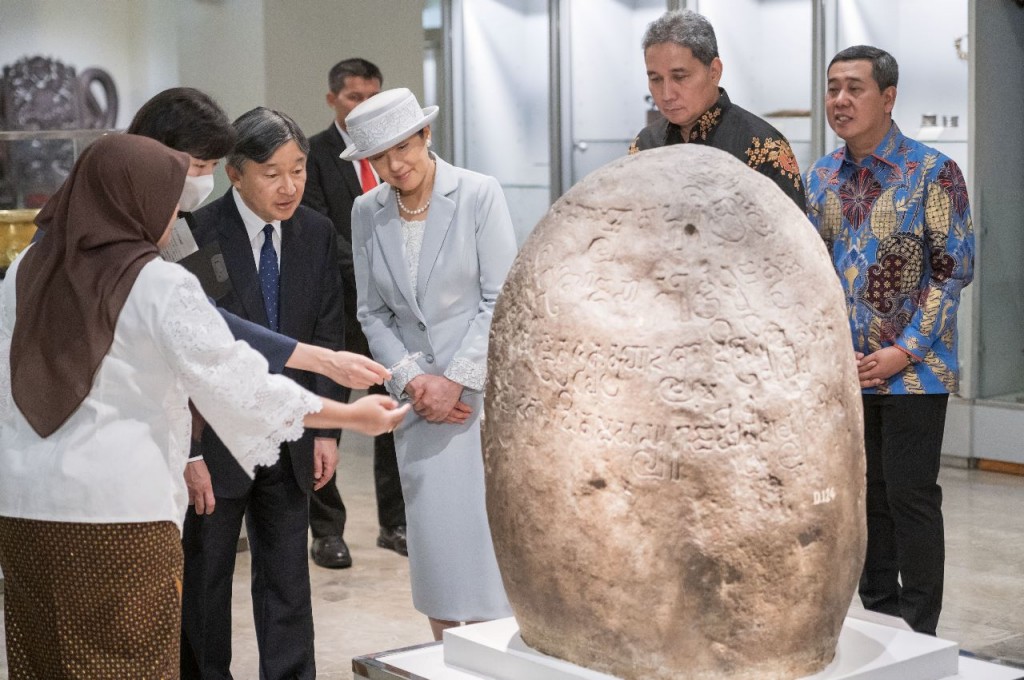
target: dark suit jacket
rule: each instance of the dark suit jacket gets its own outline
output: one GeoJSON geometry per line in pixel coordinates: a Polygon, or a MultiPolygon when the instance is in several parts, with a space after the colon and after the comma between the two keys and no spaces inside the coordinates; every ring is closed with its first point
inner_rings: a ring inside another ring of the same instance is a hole
{"type": "Polygon", "coordinates": [[[368,348],[356,316],[356,295],[351,238],[351,214],[354,200],[362,194],[361,184],[351,161],[342,161],[339,156],[347,146],[333,122],[327,129],[310,138],[310,152],[307,161],[307,180],[302,203],[329,217],[333,223],[338,237],[338,258],[345,291],[345,337],[347,350],[369,356],[368,348]]]}
{"type": "MultiPolygon", "coordinates": [[[[254,322],[245,320],[218,306],[217,311],[221,314],[235,338],[244,341],[267,359],[269,371],[276,374],[281,373],[285,370],[285,365],[297,347],[297,341],[270,330],[254,322]]],[[[211,304],[215,304],[211,299],[211,304]]]]}
{"type": "MultiPolygon", "coordinates": [[[[279,332],[296,340],[337,350],[343,348],[342,284],[336,262],[337,238],[328,219],[301,205],[291,219],[282,222],[279,332]]],[[[220,300],[221,307],[242,318],[266,327],[268,323],[256,266],[248,235],[230,190],[224,196],[194,213],[196,242],[201,246],[214,240],[219,240],[233,289],[220,300]]],[[[248,491],[251,481],[210,428],[205,429],[202,440],[202,450],[213,481],[215,495],[225,497],[240,497],[248,491]]],[[[313,482],[313,440],[314,436],[339,437],[338,430],[307,430],[301,440],[287,443],[287,451],[297,483],[302,490],[311,491],[313,482]]],[[[286,368],[284,374],[318,395],[343,401],[346,396],[344,389],[326,377],[286,368]]]]}

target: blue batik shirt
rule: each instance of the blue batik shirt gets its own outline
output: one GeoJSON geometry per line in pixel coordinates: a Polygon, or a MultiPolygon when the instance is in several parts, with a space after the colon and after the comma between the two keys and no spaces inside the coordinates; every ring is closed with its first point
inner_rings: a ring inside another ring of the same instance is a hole
{"type": "Polygon", "coordinates": [[[863,389],[865,393],[890,394],[929,394],[955,392],[959,386],[957,312],[961,291],[973,278],[974,237],[966,184],[957,163],[934,149],[904,136],[894,122],[875,152],[856,164],[845,146],[819,160],[808,172],[806,184],[808,216],[826,242],[844,292],[855,351],[867,354],[895,344],[912,355],[914,362],[879,387],[863,389]]]}

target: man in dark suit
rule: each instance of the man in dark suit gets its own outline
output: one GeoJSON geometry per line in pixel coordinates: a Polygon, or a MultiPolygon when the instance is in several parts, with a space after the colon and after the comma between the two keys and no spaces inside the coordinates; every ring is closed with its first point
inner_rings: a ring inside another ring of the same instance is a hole
{"type": "MultiPolygon", "coordinates": [[[[344,120],[353,107],[381,91],[382,75],[378,67],[365,59],[353,58],[339,62],[329,72],[326,102],[335,112],[335,121],[324,131],[311,137],[306,188],[302,203],[331,218],[338,235],[338,255],[345,292],[345,342],[348,350],[370,356],[368,346],[356,316],[356,297],[351,240],[351,211],[355,198],[378,184],[378,180],[368,161],[342,161],[339,156],[349,143],[344,120]]],[[[406,555],[405,507],[397,465],[393,435],[388,433],[376,437],[374,443],[374,472],[380,532],[376,545],[406,555]]],[[[310,498],[310,524],[313,536],[311,555],[317,565],[329,568],[344,568],[352,565],[351,557],[343,536],[346,519],[346,509],[333,479],[310,498]]],[[[369,392],[385,394],[384,386],[373,386],[369,392]]]]}
{"type": "MultiPolygon", "coordinates": [[[[245,516],[252,561],[252,597],[262,680],[315,678],[312,613],[308,564],[305,556],[309,492],[331,480],[337,463],[338,431],[305,431],[299,440],[282,443],[280,461],[273,466],[257,468],[255,478],[250,480],[209,427],[202,433],[201,450],[212,477],[216,511],[209,515],[187,514],[183,540],[186,565],[183,598],[183,677],[228,678],[231,658],[231,584],[241,523],[245,516]]],[[[343,344],[343,290],[336,259],[336,235],[329,220],[300,204],[305,183],[308,140],[288,116],[261,107],[245,113],[233,123],[238,136],[225,168],[233,186],[227,194],[194,214],[197,244],[219,243],[233,288],[218,303],[232,313],[303,342],[338,350],[343,344]]],[[[321,396],[344,400],[344,389],[325,377],[286,368],[285,375],[321,396]]],[[[259,409],[259,395],[253,395],[253,409],[259,409]]]]}

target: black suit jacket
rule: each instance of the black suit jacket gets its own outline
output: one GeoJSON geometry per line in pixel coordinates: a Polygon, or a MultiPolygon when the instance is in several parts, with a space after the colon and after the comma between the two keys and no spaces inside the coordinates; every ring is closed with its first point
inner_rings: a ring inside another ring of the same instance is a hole
{"type": "Polygon", "coordinates": [[[354,200],[362,194],[361,184],[351,161],[342,161],[340,155],[347,145],[333,122],[327,129],[310,138],[310,151],[307,161],[307,180],[302,203],[329,217],[334,225],[338,238],[338,258],[345,291],[344,299],[346,328],[345,335],[346,345],[349,350],[369,356],[369,350],[356,316],[356,295],[351,238],[351,214],[354,200]]]}
{"type": "MultiPolygon", "coordinates": [[[[282,222],[279,333],[299,341],[338,350],[344,348],[343,327],[342,284],[336,260],[337,238],[329,220],[309,208],[299,206],[292,218],[282,222]]],[[[196,242],[202,246],[214,240],[219,241],[233,289],[219,301],[221,307],[242,318],[266,327],[268,323],[256,266],[248,234],[230,191],[194,214],[196,242]]],[[[207,427],[202,436],[202,451],[211,474],[215,495],[236,498],[245,494],[252,483],[211,429],[207,427]]],[[[315,436],[339,437],[339,430],[307,430],[299,441],[286,443],[287,453],[297,482],[302,490],[311,491],[313,483],[313,440],[315,436]]],[[[284,374],[318,395],[343,401],[348,397],[343,388],[324,376],[286,368],[284,374]]]]}

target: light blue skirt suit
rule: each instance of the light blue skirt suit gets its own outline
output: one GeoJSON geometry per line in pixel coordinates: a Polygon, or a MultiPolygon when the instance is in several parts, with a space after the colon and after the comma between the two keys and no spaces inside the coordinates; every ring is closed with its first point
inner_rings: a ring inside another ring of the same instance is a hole
{"type": "Polygon", "coordinates": [[[461,621],[491,619],[512,615],[497,567],[486,515],[480,429],[489,329],[495,302],[517,251],[515,233],[502,191],[496,179],[453,166],[436,157],[436,175],[418,263],[417,281],[411,281],[402,234],[402,225],[393,189],[386,183],[356,199],[352,212],[352,230],[359,319],[375,360],[391,367],[407,356],[421,351],[424,356],[406,370],[397,371],[387,387],[399,398],[409,380],[421,373],[443,375],[465,386],[462,398],[474,411],[463,425],[430,423],[411,412],[394,434],[406,509],[413,602],[416,609],[432,618],[461,621]]]}

